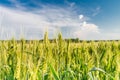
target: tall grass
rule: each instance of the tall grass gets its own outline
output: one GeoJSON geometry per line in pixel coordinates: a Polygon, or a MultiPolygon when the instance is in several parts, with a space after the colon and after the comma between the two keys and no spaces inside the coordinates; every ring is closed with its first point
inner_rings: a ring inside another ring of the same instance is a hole
{"type": "Polygon", "coordinates": [[[47,33],[45,33],[44,40],[43,42],[37,41],[38,40],[30,41],[28,42],[23,39],[21,41],[17,42],[17,41],[13,39],[8,41],[0,41],[0,80],[120,80],[120,42],[112,41],[102,41],[96,42],[92,41],[89,43],[85,42],[80,42],[76,43],[72,42],[69,40],[67,41],[63,40],[61,33],[60,35],[59,33],[58,38],[51,43],[49,41],[47,33]]]}

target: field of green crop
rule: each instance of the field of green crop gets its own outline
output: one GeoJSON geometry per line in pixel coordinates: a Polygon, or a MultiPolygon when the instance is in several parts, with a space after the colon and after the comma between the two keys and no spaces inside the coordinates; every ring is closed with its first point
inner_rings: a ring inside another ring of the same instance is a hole
{"type": "Polygon", "coordinates": [[[54,42],[50,43],[47,37],[47,34],[45,34],[44,41],[40,42],[36,40],[27,42],[26,41],[22,39],[22,40],[18,42],[14,39],[9,41],[0,41],[0,80],[120,80],[120,42],[118,41],[102,41],[96,42],[92,41],[88,43],[84,41],[83,42],[75,43],[70,41],[65,41],[63,40],[61,35],[59,34],[57,39],[54,42]]]}

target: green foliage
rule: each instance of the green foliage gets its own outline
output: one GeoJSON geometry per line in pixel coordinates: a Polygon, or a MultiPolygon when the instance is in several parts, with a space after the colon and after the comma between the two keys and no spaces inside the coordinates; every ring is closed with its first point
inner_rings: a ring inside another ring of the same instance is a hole
{"type": "Polygon", "coordinates": [[[49,65],[50,69],[55,80],[60,80],[57,74],[54,69],[51,65],[50,63],[49,65]]]}

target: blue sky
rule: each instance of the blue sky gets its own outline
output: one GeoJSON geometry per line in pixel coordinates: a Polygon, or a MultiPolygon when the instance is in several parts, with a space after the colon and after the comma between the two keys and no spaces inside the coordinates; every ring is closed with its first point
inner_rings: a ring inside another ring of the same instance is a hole
{"type": "Polygon", "coordinates": [[[83,40],[103,40],[109,39],[107,40],[114,39],[120,39],[120,4],[119,6],[120,0],[0,0],[0,39],[10,39],[13,37],[17,38],[15,39],[20,39],[22,35],[25,39],[42,39],[45,31],[48,31],[49,33],[49,38],[56,38],[57,34],[57,33],[61,32],[62,33],[64,38],[79,38],[83,40]]]}

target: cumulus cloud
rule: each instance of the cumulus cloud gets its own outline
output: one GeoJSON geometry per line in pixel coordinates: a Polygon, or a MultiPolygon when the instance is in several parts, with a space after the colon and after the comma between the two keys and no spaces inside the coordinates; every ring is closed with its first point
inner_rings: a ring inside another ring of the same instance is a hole
{"type": "Polygon", "coordinates": [[[74,32],[74,36],[79,37],[81,39],[98,39],[100,38],[96,37],[100,35],[100,32],[98,31],[100,31],[98,27],[99,26],[95,26],[97,25],[90,23],[88,23],[85,21],[84,20],[82,24],[81,27],[82,25],[81,30],[78,30],[74,32]]]}
{"type": "Polygon", "coordinates": [[[79,18],[80,20],[83,19],[84,16],[83,15],[79,15],[79,18]]]}
{"type": "Polygon", "coordinates": [[[84,18],[84,15],[83,14],[79,15],[73,12],[73,11],[66,8],[54,7],[49,7],[44,6],[43,8],[38,9],[34,9],[30,11],[16,10],[18,9],[9,8],[1,6],[0,7],[0,39],[10,39],[14,36],[16,39],[20,39],[21,35],[24,35],[25,39],[42,39],[43,37],[44,32],[47,30],[49,32],[49,36],[50,38],[54,38],[56,37],[56,33],[61,32],[63,33],[64,38],[75,38],[77,37],[83,39],[87,39],[91,38],[88,36],[92,35],[91,36],[99,34],[99,30],[98,26],[93,23],[88,22],[86,19],[82,19],[84,18]]]}

